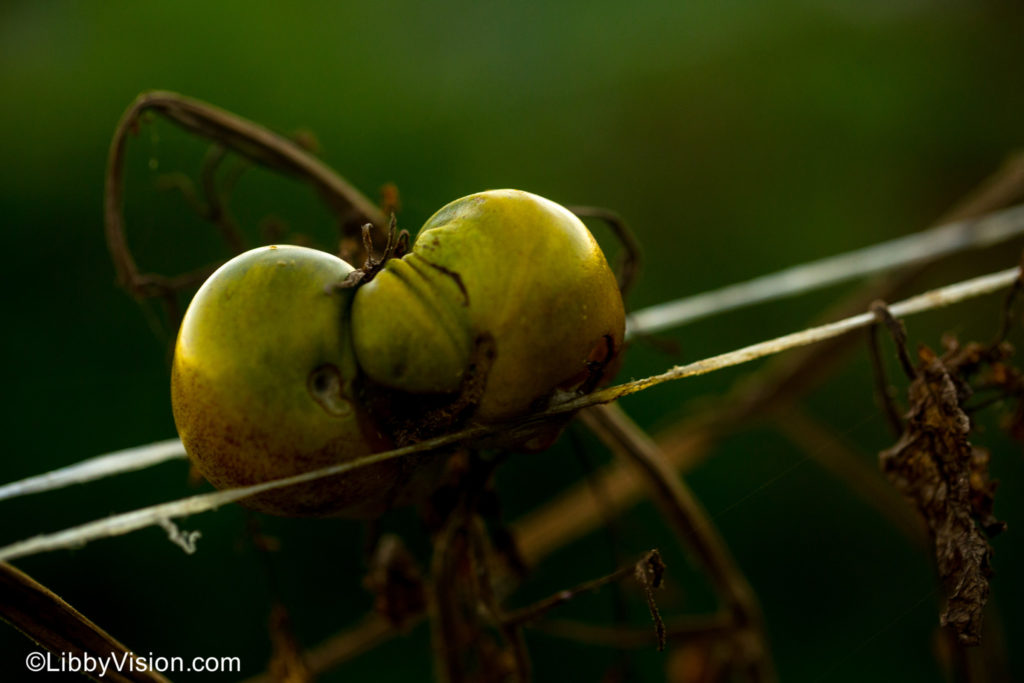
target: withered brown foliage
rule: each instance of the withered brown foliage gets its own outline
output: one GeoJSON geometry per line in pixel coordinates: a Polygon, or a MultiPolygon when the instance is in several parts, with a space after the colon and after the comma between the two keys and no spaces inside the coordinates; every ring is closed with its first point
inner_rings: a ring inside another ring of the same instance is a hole
{"type": "Polygon", "coordinates": [[[915,505],[927,524],[935,552],[937,568],[945,588],[947,601],[941,616],[941,624],[952,627],[961,643],[973,645],[980,643],[983,610],[989,595],[992,549],[987,539],[1005,527],[993,516],[993,495],[997,484],[989,478],[989,452],[969,441],[973,425],[966,402],[976,393],[974,387],[997,390],[1001,396],[1020,395],[1020,374],[1007,363],[1013,351],[1007,343],[989,346],[973,343],[962,345],[948,337],[942,357],[924,346],[919,351],[920,362],[909,388],[910,407],[902,436],[893,447],[880,454],[881,467],[895,487],[915,505]]]}

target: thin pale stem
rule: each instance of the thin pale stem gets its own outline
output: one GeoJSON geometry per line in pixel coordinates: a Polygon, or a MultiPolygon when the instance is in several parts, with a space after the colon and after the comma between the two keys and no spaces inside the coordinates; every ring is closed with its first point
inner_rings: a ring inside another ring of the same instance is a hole
{"type": "MultiPolygon", "coordinates": [[[[921,263],[959,250],[987,246],[1024,232],[1024,205],[974,219],[964,219],[893,241],[826,259],[801,265],[767,276],[641,310],[631,315],[627,334],[652,333],[670,327],[682,326],[713,314],[795,294],[887,268],[914,263],[921,263]],[[886,253],[894,243],[903,243],[904,254],[916,253],[914,258],[883,267],[881,261],[867,264],[865,254],[886,253]],[[848,264],[845,272],[837,272],[833,280],[824,265],[848,264]],[[859,264],[870,265],[874,270],[863,270],[859,264]],[[931,245],[937,234],[939,243],[931,245]]],[[[10,487],[19,487],[30,481],[16,482],[0,488],[0,499],[62,487],[62,472],[74,466],[31,478],[39,481],[23,491],[12,492],[10,487]],[[46,486],[43,479],[55,474],[54,486],[46,486]]],[[[161,93],[151,93],[142,97],[126,115],[122,127],[126,131],[135,124],[140,111],[160,101],[161,93]]],[[[199,283],[212,272],[212,267],[174,278],[165,278],[168,288],[175,290],[199,283]]],[[[136,466],[129,457],[118,460],[123,469],[112,467],[99,476],[106,476],[142,468],[163,460],[150,461],[142,454],[149,446],[138,447],[141,464],[136,466]]],[[[123,240],[120,213],[108,204],[108,222],[112,222],[113,241],[122,247],[111,251],[128,254],[123,240]]],[[[1019,195],[1019,176],[1024,174],[1024,157],[1013,159],[1012,190],[1019,195]]],[[[121,199],[115,186],[111,200],[115,206],[121,199]]],[[[592,215],[586,211],[600,210],[577,206],[580,215],[592,215]]],[[[137,274],[130,259],[122,261],[131,272],[137,274]]],[[[116,143],[111,154],[118,157],[123,152],[116,143]]],[[[997,184],[1000,195],[1008,193],[1002,182],[997,184]]],[[[106,457],[101,455],[81,465],[106,457]]],[[[952,214],[958,218],[965,212],[959,211],[952,214]]],[[[979,209],[991,209],[987,203],[979,209]]]]}
{"type": "Polygon", "coordinates": [[[142,469],[168,461],[185,458],[186,454],[182,443],[176,438],[141,446],[122,450],[94,457],[69,466],[0,486],[0,500],[61,488],[75,484],[81,484],[116,474],[142,469]]]}
{"type": "Polygon", "coordinates": [[[416,453],[435,450],[454,443],[485,434],[489,431],[481,426],[423,441],[414,445],[374,454],[332,466],[254,485],[197,495],[116,515],[51,534],[38,536],[0,548],[0,562],[29,555],[65,548],[78,547],[93,540],[121,535],[154,525],[163,526],[166,520],[205,512],[266,491],[300,484],[416,453]]]}
{"type": "Polygon", "coordinates": [[[1024,205],[1019,205],[975,219],[961,220],[853,251],[796,266],[751,280],[693,296],[659,304],[633,313],[628,322],[627,337],[639,333],[651,334],[735,309],[787,297],[903,266],[919,263],[961,251],[988,247],[1024,233],[1024,205]]]}
{"type": "MultiPolygon", "coordinates": [[[[412,454],[436,450],[460,442],[466,442],[615,400],[665,382],[708,373],[827,339],[871,325],[876,319],[872,313],[864,313],[846,319],[784,336],[689,364],[675,367],[662,374],[600,390],[576,399],[557,404],[512,424],[478,425],[402,448],[374,454],[336,465],[251,486],[198,495],[117,515],[47,535],[41,535],[0,548],[0,561],[48,551],[77,547],[97,539],[120,535],[158,524],[163,520],[204,512],[262,492],[308,482],[412,454]]],[[[907,316],[991,293],[1010,286],[1017,279],[1020,269],[1013,268],[931,291],[892,305],[889,309],[895,317],[907,316]]]]}
{"type": "MultiPolygon", "coordinates": [[[[661,374],[607,388],[559,405],[547,414],[569,412],[591,405],[609,402],[664,382],[703,374],[748,362],[786,350],[800,347],[829,339],[873,324],[876,319],[873,313],[863,313],[839,321],[819,326],[748,346],[741,349],[673,368],[661,374]]],[[[931,291],[902,301],[889,307],[894,317],[902,317],[949,305],[1001,290],[1013,284],[1020,272],[1020,268],[1012,268],[931,291]]]]}

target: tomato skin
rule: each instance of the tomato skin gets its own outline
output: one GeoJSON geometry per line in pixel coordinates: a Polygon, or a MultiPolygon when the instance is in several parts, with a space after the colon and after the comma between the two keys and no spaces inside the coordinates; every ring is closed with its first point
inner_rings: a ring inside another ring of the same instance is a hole
{"type": "MultiPolygon", "coordinates": [[[[513,189],[479,193],[448,204],[426,222],[410,254],[387,261],[381,271],[357,288],[338,287],[354,269],[330,254],[302,247],[270,245],[237,256],[215,272],[197,292],[184,317],[176,343],[171,382],[172,405],[178,432],[195,467],[219,490],[273,480],[351,460],[402,443],[457,427],[459,421],[497,422],[512,419],[542,406],[559,392],[588,391],[614,368],[624,338],[624,309],[616,280],[593,236],[574,214],[547,199],[513,189]],[[484,373],[467,383],[472,372],[484,373]]],[[[400,458],[298,486],[267,492],[243,500],[245,506],[278,515],[375,517],[392,505],[429,493],[439,475],[429,458],[400,458]]],[[[486,447],[543,449],[556,437],[566,421],[560,420],[528,432],[489,440],[486,447]]]]}
{"type": "Polygon", "coordinates": [[[519,416],[560,390],[572,391],[586,382],[593,367],[611,364],[623,345],[625,312],[616,280],[594,238],[579,219],[562,206],[541,197],[517,190],[495,190],[467,196],[442,207],[422,228],[409,255],[387,263],[381,273],[357,291],[352,308],[353,342],[359,365],[369,378],[384,386],[414,394],[457,392],[471,361],[473,350],[482,338],[493,340],[495,355],[475,417],[481,421],[497,421],[519,416]]]}
{"type": "MultiPolygon", "coordinates": [[[[352,291],[334,288],[354,268],[334,256],[304,247],[272,246],[252,250],[233,259],[216,271],[197,292],[183,319],[175,348],[171,383],[173,412],[178,432],[194,465],[218,489],[244,486],[320,468],[388,448],[391,443],[374,428],[355,398],[353,386],[357,371],[348,323],[352,291]]],[[[245,499],[246,506],[280,515],[374,515],[387,506],[388,499],[403,476],[399,464],[385,463],[354,472],[245,499]]]]}

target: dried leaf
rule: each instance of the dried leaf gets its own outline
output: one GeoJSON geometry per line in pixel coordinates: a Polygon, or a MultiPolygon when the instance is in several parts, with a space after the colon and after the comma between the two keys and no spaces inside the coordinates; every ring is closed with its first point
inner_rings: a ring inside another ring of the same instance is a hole
{"type": "Polygon", "coordinates": [[[992,515],[992,498],[995,485],[988,477],[988,452],[969,443],[971,420],[962,407],[972,393],[968,379],[1003,353],[1002,347],[986,348],[974,343],[961,347],[950,339],[947,353],[941,358],[927,348],[920,350],[921,364],[909,389],[910,408],[904,433],[893,447],[880,454],[882,468],[896,488],[913,503],[925,519],[935,548],[937,567],[946,590],[947,603],[941,616],[941,623],[952,627],[963,644],[977,644],[980,640],[983,607],[988,599],[992,549],[983,533],[994,534],[1003,527],[992,515]]]}

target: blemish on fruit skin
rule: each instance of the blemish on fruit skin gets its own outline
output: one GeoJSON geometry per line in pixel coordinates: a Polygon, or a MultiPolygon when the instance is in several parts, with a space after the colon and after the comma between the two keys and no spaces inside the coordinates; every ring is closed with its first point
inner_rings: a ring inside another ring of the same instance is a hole
{"type": "Polygon", "coordinates": [[[421,257],[421,260],[429,266],[443,273],[451,278],[458,288],[464,299],[464,305],[469,306],[470,303],[469,294],[461,276],[456,272],[450,269],[432,262],[426,259],[421,257]]]}
{"type": "Polygon", "coordinates": [[[344,394],[344,380],[338,368],[332,364],[323,364],[312,371],[307,380],[307,389],[314,400],[329,414],[336,417],[344,417],[351,413],[352,407],[344,394]]]}
{"type": "MultiPolygon", "coordinates": [[[[258,248],[234,258],[206,282],[186,313],[172,365],[172,406],[179,433],[196,468],[217,488],[228,488],[274,479],[332,464],[391,447],[346,392],[344,378],[355,374],[354,360],[334,324],[348,305],[346,295],[310,298],[305,307],[292,307],[267,318],[256,314],[266,303],[294,296],[296,292],[316,291],[343,278],[353,268],[327,253],[283,245],[274,250],[258,248]],[[312,396],[307,388],[307,375],[323,363],[331,366],[320,382],[314,382],[312,396]],[[264,360],[269,353],[279,371],[268,372],[264,360]],[[301,382],[281,383],[280,377],[301,377],[301,382]],[[246,280],[249,272],[260,276],[246,280]]],[[[244,505],[278,515],[301,516],[338,515],[360,517],[377,516],[392,498],[391,489],[404,481],[404,465],[383,463],[349,475],[329,478],[280,493],[268,492],[246,500],[244,505]]]]}

